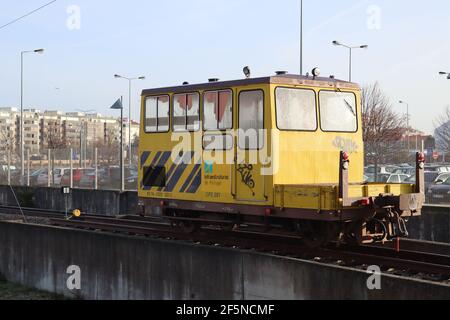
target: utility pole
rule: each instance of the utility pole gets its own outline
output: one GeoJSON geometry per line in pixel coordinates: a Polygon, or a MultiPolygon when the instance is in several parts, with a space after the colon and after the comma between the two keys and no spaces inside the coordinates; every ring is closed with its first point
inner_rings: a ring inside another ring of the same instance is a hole
{"type": "Polygon", "coordinates": [[[300,0],[300,75],[303,75],[303,0],[300,0]]]}
{"type": "Polygon", "coordinates": [[[129,98],[128,105],[129,109],[128,122],[128,150],[129,156],[128,154],[129,160],[129,165],[131,168],[132,162],[132,144],[131,129],[132,121],[131,116],[132,118],[131,107],[131,99],[132,81],[137,80],[143,80],[147,79],[144,76],[132,78],[126,77],[117,74],[113,76],[118,79],[124,79],[128,81],[129,85],[128,90],[129,88],[128,97],[129,98]]]}

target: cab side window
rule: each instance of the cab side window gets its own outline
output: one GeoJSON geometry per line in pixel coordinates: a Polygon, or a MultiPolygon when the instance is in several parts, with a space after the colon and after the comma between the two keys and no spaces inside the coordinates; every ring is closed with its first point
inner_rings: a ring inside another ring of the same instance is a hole
{"type": "Polygon", "coordinates": [[[239,94],[239,132],[238,134],[239,148],[246,150],[258,150],[263,148],[264,144],[264,94],[262,90],[257,90],[253,91],[244,91],[239,94]]]}
{"type": "Polygon", "coordinates": [[[163,95],[161,96],[157,96],[147,97],[145,103],[145,133],[168,132],[169,130],[169,111],[170,99],[168,95],[163,95]]]}
{"type": "Polygon", "coordinates": [[[228,130],[233,128],[233,113],[232,108],[233,104],[232,99],[232,90],[222,90],[220,91],[209,91],[204,93],[204,110],[204,114],[203,118],[204,126],[205,131],[215,131],[228,130]]]}
{"type": "Polygon", "coordinates": [[[186,131],[196,131],[200,129],[199,120],[200,122],[200,110],[199,93],[190,93],[188,94],[178,94],[174,95],[173,102],[173,129],[175,132],[186,131]]]}

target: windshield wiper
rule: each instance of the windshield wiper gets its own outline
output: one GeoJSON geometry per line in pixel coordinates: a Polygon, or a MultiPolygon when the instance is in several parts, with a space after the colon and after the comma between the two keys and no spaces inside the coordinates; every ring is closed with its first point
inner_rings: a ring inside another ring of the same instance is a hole
{"type": "MultiPolygon", "coordinates": [[[[354,110],[352,105],[344,98],[343,99],[346,105],[350,110],[355,117],[357,116],[355,111],[354,110]]],[[[341,89],[336,87],[336,91],[342,94],[343,93],[341,89]]]]}
{"type": "Polygon", "coordinates": [[[353,106],[345,99],[343,99],[346,104],[354,116],[356,116],[356,114],[354,110],[353,111],[353,106]]]}

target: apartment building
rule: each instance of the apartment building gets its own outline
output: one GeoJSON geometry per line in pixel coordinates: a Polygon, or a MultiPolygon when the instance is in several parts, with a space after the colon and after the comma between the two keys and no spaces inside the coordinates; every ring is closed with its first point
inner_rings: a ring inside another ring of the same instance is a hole
{"type": "Polygon", "coordinates": [[[0,108],[0,151],[4,151],[9,150],[13,153],[17,152],[16,151],[16,119],[14,114],[19,111],[15,108],[0,108]]]}
{"type": "MultiPolygon", "coordinates": [[[[43,112],[36,109],[28,109],[23,112],[24,118],[24,139],[25,149],[29,149],[31,154],[37,154],[44,153],[49,149],[57,149],[70,148],[77,149],[81,147],[86,149],[88,146],[101,145],[108,145],[120,139],[120,120],[113,117],[106,117],[96,113],[92,114],[87,114],[78,112],[70,113],[66,113],[59,111],[47,111],[43,112]]],[[[13,153],[20,151],[20,111],[16,108],[0,108],[0,150],[6,150],[9,148],[13,153]]],[[[139,134],[139,124],[133,121],[131,126],[132,142],[135,136],[139,134]]],[[[128,144],[128,138],[129,132],[128,125],[128,121],[124,121],[124,143],[128,144]]]]}
{"type": "MultiPolygon", "coordinates": [[[[35,109],[28,109],[23,111],[23,130],[24,148],[30,150],[30,154],[36,154],[40,152],[41,133],[40,122],[42,111],[35,109]]],[[[16,148],[20,150],[20,147],[17,147],[20,141],[20,112],[16,117],[16,133],[16,148]]]]}

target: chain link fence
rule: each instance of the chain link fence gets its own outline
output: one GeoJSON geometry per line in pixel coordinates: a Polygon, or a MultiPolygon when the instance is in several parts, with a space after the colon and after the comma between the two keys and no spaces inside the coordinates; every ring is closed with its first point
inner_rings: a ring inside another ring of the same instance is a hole
{"type": "MultiPolygon", "coordinates": [[[[76,188],[106,190],[122,190],[121,174],[120,149],[117,145],[108,147],[92,147],[85,150],[75,149],[50,149],[34,155],[25,151],[23,169],[20,154],[6,151],[0,151],[0,185],[47,187],[58,187],[69,186],[76,188]]],[[[137,176],[138,154],[137,147],[133,147],[131,157],[128,156],[128,150],[124,150],[124,179],[123,184],[124,190],[137,190],[138,182],[137,176]]]]}

